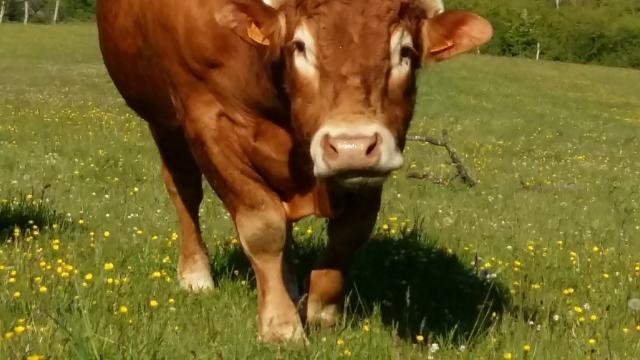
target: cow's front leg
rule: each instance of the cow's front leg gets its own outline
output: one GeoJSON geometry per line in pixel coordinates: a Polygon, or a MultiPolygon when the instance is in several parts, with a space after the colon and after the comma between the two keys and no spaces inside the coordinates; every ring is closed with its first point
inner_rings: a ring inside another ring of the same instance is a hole
{"type": "Polygon", "coordinates": [[[287,235],[287,228],[284,211],[278,200],[271,203],[264,203],[257,207],[244,209],[239,209],[235,217],[236,226],[243,248],[251,263],[255,273],[258,293],[258,329],[260,339],[267,342],[282,341],[299,341],[305,338],[303,327],[297,310],[291,297],[294,285],[285,280],[291,279],[285,257],[285,250],[287,235]]]}
{"type": "Polygon", "coordinates": [[[332,326],[336,323],[344,301],[344,281],[352,257],[357,248],[368,240],[376,221],[376,217],[380,206],[381,189],[373,189],[354,193],[344,194],[346,207],[337,218],[328,221],[328,234],[329,238],[327,247],[317,267],[311,271],[309,282],[309,291],[307,301],[307,323],[311,325],[319,325],[323,327],[332,326]]]}

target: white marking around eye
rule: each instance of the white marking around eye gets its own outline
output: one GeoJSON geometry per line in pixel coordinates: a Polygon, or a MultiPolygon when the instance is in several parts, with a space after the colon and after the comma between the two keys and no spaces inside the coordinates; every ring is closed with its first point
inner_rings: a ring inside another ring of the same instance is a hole
{"type": "Polygon", "coordinates": [[[413,46],[413,40],[411,35],[405,28],[399,27],[393,33],[390,42],[390,52],[391,72],[390,77],[393,79],[397,79],[398,77],[407,75],[411,68],[411,59],[402,56],[402,48],[406,46],[413,46]]]}
{"type": "Polygon", "coordinates": [[[293,62],[296,69],[300,74],[310,79],[313,79],[317,84],[318,73],[317,69],[315,40],[312,35],[306,24],[302,23],[295,31],[293,37],[293,41],[298,41],[304,44],[304,50],[300,51],[294,49],[293,62]]]}

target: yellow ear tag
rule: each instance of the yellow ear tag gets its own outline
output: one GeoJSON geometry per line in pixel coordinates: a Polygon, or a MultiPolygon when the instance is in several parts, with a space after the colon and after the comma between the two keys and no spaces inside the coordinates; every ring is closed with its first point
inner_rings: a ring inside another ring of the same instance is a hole
{"type": "Polygon", "coordinates": [[[269,46],[270,42],[268,38],[266,38],[262,32],[255,23],[252,22],[250,26],[247,29],[247,34],[250,39],[259,44],[265,46],[269,46]]]}
{"type": "Polygon", "coordinates": [[[431,54],[433,54],[448,50],[455,46],[455,43],[451,41],[447,40],[446,44],[443,45],[432,49],[430,51],[431,54]]]}

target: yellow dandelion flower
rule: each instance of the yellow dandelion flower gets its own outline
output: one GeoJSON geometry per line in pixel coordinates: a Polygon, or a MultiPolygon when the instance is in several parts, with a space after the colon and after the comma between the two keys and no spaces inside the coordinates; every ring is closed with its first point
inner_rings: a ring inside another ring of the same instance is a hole
{"type": "Polygon", "coordinates": [[[21,297],[21,293],[19,291],[15,291],[17,292],[14,292],[13,296],[16,300],[17,299],[21,297]]]}
{"type": "Polygon", "coordinates": [[[87,281],[91,281],[93,278],[93,274],[91,273],[87,273],[86,275],[85,273],[84,280],[87,281]]]}
{"type": "Polygon", "coordinates": [[[37,354],[32,354],[27,357],[26,360],[45,360],[45,356],[37,354]]]}
{"type": "Polygon", "coordinates": [[[595,346],[597,343],[596,339],[591,338],[588,340],[588,344],[592,346],[595,346]]]}
{"type": "Polygon", "coordinates": [[[157,279],[162,277],[162,275],[160,271],[155,271],[151,274],[151,278],[153,279],[157,279]]]}
{"type": "Polygon", "coordinates": [[[420,343],[424,342],[424,336],[422,335],[418,335],[416,336],[416,340],[419,344],[420,343]]]}
{"type": "Polygon", "coordinates": [[[607,273],[603,273],[603,277],[606,279],[610,278],[609,277],[609,274],[607,273]]]}
{"type": "Polygon", "coordinates": [[[362,330],[365,332],[369,332],[370,330],[370,326],[368,324],[364,324],[362,327],[362,330]]]}
{"type": "Polygon", "coordinates": [[[575,305],[574,310],[577,314],[581,314],[583,311],[582,307],[578,306],[576,306],[575,305]]]}
{"type": "Polygon", "coordinates": [[[41,293],[47,293],[48,291],[47,287],[45,286],[40,286],[38,291],[41,293]]]}
{"type": "Polygon", "coordinates": [[[14,277],[12,277],[8,279],[8,283],[11,284],[16,283],[16,278],[14,277]]]}
{"type": "Polygon", "coordinates": [[[530,352],[531,350],[531,348],[529,344],[525,344],[523,347],[523,351],[526,353],[530,352]]]}
{"type": "Polygon", "coordinates": [[[109,271],[114,269],[114,264],[110,262],[108,262],[104,264],[104,270],[109,271]]]}
{"type": "Polygon", "coordinates": [[[177,240],[179,236],[178,235],[176,232],[173,232],[171,235],[171,240],[175,241],[176,240],[177,240]]]}
{"type": "Polygon", "coordinates": [[[507,360],[511,360],[513,357],[511,353],[509,352],[505,352],[503,355],[503,359],[507,360]]]}
{"type": "Polygon", "coordinates": [[[113,284],[114,280],[114,279],[110,277],[107,279],[107,283],[109,284],[113,284]]]}
{"type": "Polygon", "coordinates": [[[337,345],[340,346],[344,345],[345,342],[344,341],[342,338],[338,338],[336,342],[337,345]]]}
{"type": "Polygon", "coordinates": [[[111,234],[110,231],[106,230],[108,231],[104,231],[103,236],[104,234],[105,239],[106,238],[110,237],[111,234]]]}
{"type": "Polygon", "coordinates": [[[387,224],[383,224],[382,226],[382,230],[387,231],[389,230],[389,225],[387,224]]]}
{"type": "Polygon", "coordinates": [[[348,349],[346,349],[343,351],[343,355],[346,357],[350,357],[352,356],[352,352],[348,349]]]}
{"type": "Polygon", "coordinates": [[[20,335],[26,331],[26,328],[24,326],[20,325],[19,325],[14,328],[14,333],[15,331],[16,335],[20,335]]]}
{"type": "Polygon", "coordinates": [[[601,249],[597,246],[593,246],[592,250],[595,254],[595,252],[599,252],[600,250],[601,249]]]}
{"type": "Polygon", "coordinates": [[[570,288],[563,289],[563,294],[565,295],[569,295],[573,294],[575,290],[573,288],[569,287],[570,288]]]}
{"type": "Polygon", "coordinates": [[[592,321],[596,321],[598,319],[597,315],[593,314],[590,316],[590,320],[592,321]]]}
{"type": "Polygon", "coordinates": [[[638,325],[637,325],[635,329],[636,329],[636,331],[640,332],[640,324],[638,325]]]}
{"type": "Polygon", "coordinates": [[[13,338],[15,335],[16,334],[12,331],[9,331],[4,333],[3,337],[5,340],[9,340],[13,338]]]}
{"type": "Polygon", "coordinates": [[[538,283],[533,283],[532,285],[531,283],[531,288],[534,289],[540,289],[542,285],[538,283]]]}
{"type": "Polygon", "coordinates": [[[127,306],[123,305],[121,305],[118,310],[118,312],[122,315],[124,315],[128,313],[128,310],[127,306]]]}
{"type": "Polygon", "coordinates": [[[172,305],[176,302],[175,301],[173,298],[169,298],[168,300],[168,304],[172,305]]]}
{"type": "Polygon", "coordinates": [[[159,302],[157,300],[153,299],[149,301],[149,305],[150,307],[155,309],[156,308],[159,306],[159,302]]]}
{"type": "Polygon", "coordinates": [[[622,330],[623,333],[626,334],[628,333],[629,329],[626,327],[625,326],[622,330]]]}

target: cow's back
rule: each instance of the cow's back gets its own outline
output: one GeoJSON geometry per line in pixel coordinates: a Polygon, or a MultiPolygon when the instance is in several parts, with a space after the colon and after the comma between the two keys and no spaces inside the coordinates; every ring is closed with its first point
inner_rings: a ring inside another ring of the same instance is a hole
{"type": "Polygon", "coordinates": [[[274,89],[269,66],[264,61],[264,52],[243,41],[228,29],[218,25],[215,16],[216,12],[227,4],[226,0],[191,1],[175,0],[158,0],[151,3],[146,0],[98,0],[97,17],[101,49],[106,66],[116,86],[130,107],[146,120],[152,122],[180,122],[190,99],[198,97],[198,93],[213,97],[226,108],[241,108],[264,114],[282,113],[278,91],[274,89]]]}

